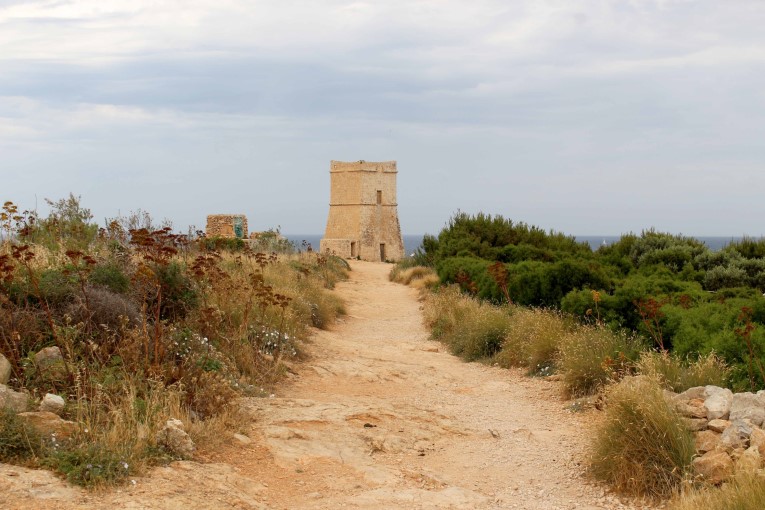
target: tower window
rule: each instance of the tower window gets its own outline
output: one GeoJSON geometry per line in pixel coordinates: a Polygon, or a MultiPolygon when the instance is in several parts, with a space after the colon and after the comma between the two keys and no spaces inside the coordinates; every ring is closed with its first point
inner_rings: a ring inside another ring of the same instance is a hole
{"type": "Polygon", "coordinates": [[[381,190],[377,190],[377,205],[382,204],[382,192],[381,190]]]}

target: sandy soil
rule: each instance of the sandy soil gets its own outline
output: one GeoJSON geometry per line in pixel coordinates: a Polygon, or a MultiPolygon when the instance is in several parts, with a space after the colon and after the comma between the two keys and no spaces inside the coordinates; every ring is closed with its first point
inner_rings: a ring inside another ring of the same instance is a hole
{"type": "Polygon", "coordinates": [[[592,414],[567,412],[558,381],[526,378],[519,372],[463,362],[447,353],[441,345],[428,340],[415,290],[386,281],[390,265],[354,262],[350,281],[338,285],[338,292],[346,301],[349,314],[329,332],[318,332],[308,347],[311,358],[278,394],[266,399],[245,399],[242,404],[253,418],[249,438],[234,439],[203,462],[180,462],[154,470],[126,487],[102,493],[90,493],[68,486],[48,473],[0,464],[0,508],[88,508],[173,509],[177,508],[272,509],[400,508],[405,509],[465,508],[486,509],[563,509],[636,508],[588,482],[583,474],[587,431],[595,418],[592,414]]]}

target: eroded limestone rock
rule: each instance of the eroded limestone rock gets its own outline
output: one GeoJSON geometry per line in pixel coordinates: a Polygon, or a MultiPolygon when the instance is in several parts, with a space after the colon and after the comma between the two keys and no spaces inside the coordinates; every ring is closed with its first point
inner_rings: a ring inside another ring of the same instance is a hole
{"type": "Polygon", "coordinates": [[[716,449],[720,444],[721,436],[720,434],[710,430],[705,430],[698,433],[695,438],[696,451],[702,454],[716,449]]]}
{"type": "Polygon", "coordinates": [[[10,379],[11,373],[11,364],[3,354],[0,354],[0,384],[6,385],[10,379]]]}
{"type": "Polygon", "coordinates": [[[64,420],[54,413],[45,411],[38,411],[36,412],[28,412],[20,413],[18,416],[40,435],[49,438],[54,438],[58,441],[70,438],[76,430],[76,423],[64,420]]]}
{"type": "Polygon", "coordinates": [[[162,446],[171,452],[182,457],[189,457],[195,450],[195,446],[192,440],[184,430],[183,422],[179,420],[170,418],[165,425],[158,433],[156,438],[158,444],[162,446]]]}
{"type": "Polygon", "coordinates": [[[732,459],[725,451],[715,450],[706,453],[702,456],[694,459],[692,465],[696,472],[706,480],[714,484],[718,484],[728,479],[732,474],[734,470],[734,464],[732,459]]]}
{"type": "Polygon", "coordinates": [[[27,410],[29,397],[26,393],[17,392],[9,388],[3,384],[0,384],[0,409],[7,408],[15,412],[23,412],[27,410]]]}
{"type": "Polygon", "coordinates": [[[47,412],[51,412],[55,414],[60,415],[63,410],[65,406],[65,402],[63,398],[59,396],[54,394],[49,393],[44,396],[39,406],[39,411],[47,412]]]}
{"type": "Polygon", "coordinates": [[[730,412],[730,421],[748,419],[752,421],[756,426],[761,427],[765,421],[765,396],[759,396],[749,392],[733,394],[733,397],[730,412]]]}
{"type": "Polygon", "coordinates": [[[707,396],[704,401],[704,405],[707,410],[707,420],[726,419],[729,417],[731,407],[733,399],[733,395],[732,391],[726,388],[721,388],[714,386],[705,386],[705,392],[707,396]]]}

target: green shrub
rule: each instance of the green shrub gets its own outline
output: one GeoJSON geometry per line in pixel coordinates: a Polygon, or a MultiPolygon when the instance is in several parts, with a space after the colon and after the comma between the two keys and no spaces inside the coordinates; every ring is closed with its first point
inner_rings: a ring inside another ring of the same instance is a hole
{"type": "Polygon", "coordinates": [[[271,229],[257,233],[254,240],[249,241],[251,249],[256,252],[287,254],[291,254],[295,252],[295,245],[289,240],[282,236],[279,229],[271,229]]]}
{"type": "Polygon", "coordinates": [[[558,364],[567,392],[572,396],[579,396],[591,394],[610,380],[617,379],[633,370],[634,364],[644,347],[644,342],[638,337],[623,330],[616,332],[600,326],[581,326],[561,339],[560,356],[558,364]]]}
{"type": "Polygon", "coordinates": [[[206,237],[199,239],[200,246],[203,250],[212,251],[217,251],[240,252],[244,250],[246,246],[246,242],[242,239],[238,238],[229,238],[213,236],[214,237],[206,237]]]}
{"type": "Polygon", "coordinates": [[[710,385],[725,387],[728,381],[730,371],[722,360],[713,353],[705,356],[699,356],[694,362],[684,362],[672,354],[665,352],[648,351],[641,354],[637,367],[638,372],[660,382],[665,388],[679,393],[693,387],[710,385]]]}
{"type": "Polygon", "coordinates": [[[739,241],[730,243],[725,249],[724,251],[735,252],[748,259],[758,259],[765,258],[765,238],[754,238],[746,236],[739,241]]]}
{"type": "Polygon", "coordinates": [[[184,317],[189,310],[196,306],[198,299],[193,283],[184,271],[180,263],[176,262],[172,262],[166,265],[158,265],[155,270],[158,279],[162,287],[162,291],[161,314],[162,318],[172,318],[174,319],[184,317]]]}
{"type": "Polygon", "coordinates": [[[693,238],[648,230],[642,232],[641,236],[633,240],[629,255],[634,266],[637,267],[661,264],[675,271],[680,270],[686,262],[689,262],[708,249],[704,244],[693,238]]]}
{"type": "Polygon", "coordinates": [[[594,477],[609,484],[618,491],[630,495],[666,498],[672,495],[684,481],[695,452],[693,435],[685,426],[680,415],[665,401],[660,385],[648,377],[627,377],[608,391],[604,422],[595,432],[590,470],[594,477]]]}
{"type": "Polygon", "coordinates": [[[125,480],[134,473],[133,458],[129,450],[113,450],[106,446],[97,442],[88,444],[65,446],[52,451],[43,461],[44,465],[64,475],[68,481],[74,484],[89,487],[118,483],[125,480]]]}
{"type": "Polygon", "coordinates": [[[745,270],[738,267],[732,266],[726,267],[718,266],[712,268],[706,272],[704,279],[704,289],[714,291],[724,288],[739,287],[747,285],[749,278],[745,270]]]}
{"type": "Polygon", "coordinates": [[[51,304],[61,304],[72,298],[76,291],[76,288],[70,278],[60,270],[56,269],[45,269],[40,273],[39,280],[40,297],[51,304]]]}
{"type": "Polygon", "coordinates": [[[129,290],[130,280],[119,265],[112,262],[104,264],[99,264],[93,267],[88,279],[91,284],[105,287],[116,293],[125,293],[129,290]]]}
{"type": "Polygon", "coordinates": [[[448,222],[446,226],[439,234],[437,239],[431,236],[426,236],[423,241],[423,254],[419,257],[428,265],[438,265],[441,261],[454,257],[474,257],[492,261],[512,262],[524,259],[531,253],[540,259],[551,261],[556,257],[556,253],[576,254],[590,257],[592,251],[587,243],[578,243],[574,237],[554,232],[548,232],[538,227],[528,225],[522,222],[514,222],[499,215],[494,216],[481,213],[474,215],[458,212],[448,222]],[[508,246],[524,247],[522,254],[514,254],[515,249],[508,246]]]}

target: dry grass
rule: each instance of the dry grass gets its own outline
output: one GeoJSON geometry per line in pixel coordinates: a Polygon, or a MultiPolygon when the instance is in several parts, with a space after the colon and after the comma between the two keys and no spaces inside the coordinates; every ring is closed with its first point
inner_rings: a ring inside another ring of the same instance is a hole
{"type": "Polygon", "coordinates": [[[432,268],[421,266],[405,267],[401,265],[396,265],[391,271],[389,275],[390,281],[414,287],[421,290],[428,289],[434,289],[440,284],[440,280],[438,276],[432,268]]]}
{"type": "Polygon", "coordinates": [[[427,297],[423,310],[424,319],[427,327],[431,330],[431,336],[438,341],[451,335],[459,323],[469,318],[480,306],[478,301],[463,294],[457,286],[441,287],[427,297]]]}
{"type": "Polygon", "coordinates": [[[665,388],[680,393],[692,387],[711,385],[725,387],[730,371],[722,359],[712,353],[706,356],[700,356],[694,362],[683,362],[672,354],[665,352],[648,351],[641,354],[637,367],[638,372],[661,382],[665,388]]]}
{"type": "Polygon", "coordinates": [[[445,343],[453,353],[469,361],[490,358],[500,351],[511,321],[508,309],[493,306],[461,293],[457,287],[453,286],[440,289],[427,297],[424,308],[425,322],[431,330],[432,337],[445,343]]]}
{"type": "Polygon", "coordinates": [[[574,327],[573,321],[556,311],[538,308],[523,308],[519,307],[513,309],[509,326],[501,350],[495,357],[494,361],[504,367],[517,366],[528,367],[532,373],[543,375],[549,374],[554,367],[561,341],[574,327]]]}
{"type": "Polygon", "coordinates": [[[666,498],[676,493],[685,480],[695,451],[693,435],[685,426],[680,415],[664,400],[662,386],[656,381],[644,376],[625,378],[607,390],[605,421],[595,432],[590,471],[594,477],[609,484],[620,492],[631,495],[666,498]]]}
{"type": "Polygon", "coordinates": [[[699,489],[690,489],[674,499],[668,506],[668,510],[762,510],[765,506],[765,479],[760,475],[741,473],[729,482],[718,488],[707,487],[699,489]]]}
{"type": "Polygon", "coordinates": [[[606,384],[632,372],[634,363],[644,346],[640,339],[625,332],[614,332],[601,326],[579,326],[561,340],[558,365],[567,391],[570,396],[581,396],[591,394],[606,384]]]}

